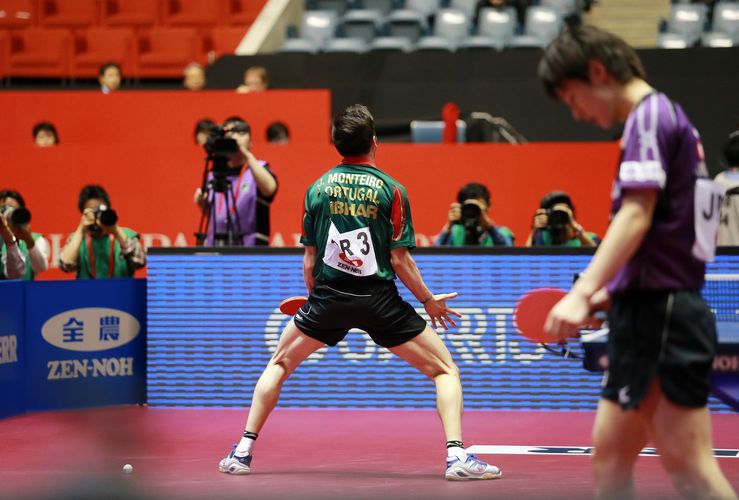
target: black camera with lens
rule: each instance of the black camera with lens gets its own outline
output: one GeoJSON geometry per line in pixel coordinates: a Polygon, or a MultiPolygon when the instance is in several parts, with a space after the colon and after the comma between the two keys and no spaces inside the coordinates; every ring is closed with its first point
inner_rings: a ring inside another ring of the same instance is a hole
{"type": "Polygon", "coordinates": [[[212,127],[204,145],[205,150],[211,155],[216,156],[229,156],[240,151],[237,142],[233,139],[224,137],[227,131],[234,131],[238,128],[240,124],[236,124],[228,129],[227,129],[219,125],[212,127]]]}
{"type": "Polygon", "coordinates": [[[29,210],[23,207],[15,208],[9,205],[4,205],[6,206],[0,207],[0,214],[3,214],[11,224],[17,227],[25,225],[31,222],[31,214],[29,210]]]}
{"type": "Polygon", "coordinates": [[[228,160],[234,156],[240,154],[240,149],[238,144],[235,139],[225,137],[227,132],[249,132],[250,130],[248,125],[236,122],[231,124],[228,128],[218,125],[215,126],[211,129],[204,145],[204,149],[208,154],[209,158],[213,160],[212,170],[215,175],[225,175],[230,174],[233,169],[228,167],[228,160]]]}
{"type": "Polygon", "coordinates": [[[482,212],[480,208],[477,204],[473,203],[463,203],[461,207],[461,217],[460,222],[467,228],[477,228],[480,224],[480,219],[482,212]]]}
{"type": "Polygon", "coordinates": [[[567,211],[560,209],[547,209],[547,227],[552,237],[552,242],[555,244],[563,244],[567,239],[567,229],[570,223],[570,215],[567,211]]]}
{"type": "Polygon", "coordinates": [[[482,234],[484,232],[480,222],[482,215],[482,211],[479,205],[469,201],[464,201],[461,206],[461,217],[457,223],[465,227],[465,245],[479,245],[482,234]]]}
{"type": "Polygon", "coordinates": [[[113,209],[108,207],[105,205],[99,205],[93,212],[95,219],[95,223],[90,227],[90,231],[94,233],[102,233],[102,227],[109,227],[113,226],[117,223],[118,219],[117,213],[113,209]]]}

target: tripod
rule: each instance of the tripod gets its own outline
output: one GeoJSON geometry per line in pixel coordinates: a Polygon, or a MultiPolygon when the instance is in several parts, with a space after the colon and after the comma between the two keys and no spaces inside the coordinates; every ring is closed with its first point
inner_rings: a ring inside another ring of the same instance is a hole
{"type": "Polygon", "coordinates": [[[230,175],[241,170],[228,167],[228,157],[216,154],[210,154],[206,157],[201,188],[203,195],[207,197],[202,211],[198,230],[195,234],[197,246],[204,246],[208,237],[211,224],[213,225],[213,237],[212,246],[218,247],[231,246],[243,246],[243,234],[238,211],[236,210],[235,201],[230,175]],[[225,207],[225,229],[218,226],[216,201],[218,193],[222,193],[225,207]]]}

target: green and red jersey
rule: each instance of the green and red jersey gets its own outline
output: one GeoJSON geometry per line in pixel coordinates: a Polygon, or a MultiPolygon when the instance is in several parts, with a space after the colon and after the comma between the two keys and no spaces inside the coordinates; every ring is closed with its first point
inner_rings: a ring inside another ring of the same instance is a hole
{"type": "Polygon", "coordinates": [[[317,257],[313,275],[317,281],[331,282],[360,278],[369,278],[385,281],[394,281],[395,274],[390,262],[391,250],[400,247],[415,248],[415,237],[408,198],[404,187],[390,176],[376,167],[366,158],[344,158],[343,162],[326,173],[310,186],[306,193],[301,241],[303,245],[317,247],[317,257]]]}

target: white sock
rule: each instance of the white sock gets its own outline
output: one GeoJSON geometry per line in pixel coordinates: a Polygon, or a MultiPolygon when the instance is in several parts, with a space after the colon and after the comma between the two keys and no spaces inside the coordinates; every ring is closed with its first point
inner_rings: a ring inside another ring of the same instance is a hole
{"type": "Polygon", "coordinates": [[[447,448],[447,454],[448,458],[456,458],[463,462],[467,460],[467,455],[463,447],[452,446],[454,447],[447,448]]]}
{"type": "Polygon", "coordinates": [[[246,437],[242,437],[234,453],[237,456],[242,457],[250,454],[252,447],[256,440],[246,437]]]}

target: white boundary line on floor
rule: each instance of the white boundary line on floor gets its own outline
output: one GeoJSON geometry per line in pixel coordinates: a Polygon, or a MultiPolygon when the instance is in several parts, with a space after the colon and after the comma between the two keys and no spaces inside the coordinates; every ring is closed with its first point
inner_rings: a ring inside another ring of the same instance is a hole
{"type": "MultiPolygon", "coordinates": [[[[470,453],[482,455],[540,455],[549,456],[556,455],[560,456],[564,455],[575,456],[591,456],[593,451],[593,447],[569,446],[513,446],[491,445],[474,445],[469,447],[466,451],[470,453]]],[[[739,449],[713,449],[714,456],[718,458],[739,458],[739,449]]],[[[639,456],[659,456],[655,448],[644,448],[639,456]]]]}

